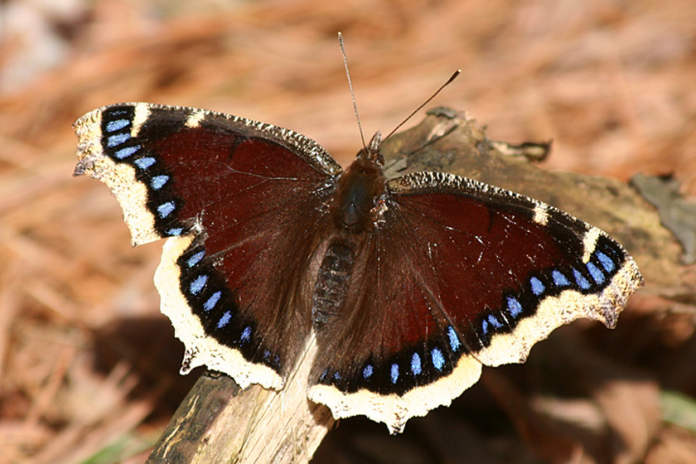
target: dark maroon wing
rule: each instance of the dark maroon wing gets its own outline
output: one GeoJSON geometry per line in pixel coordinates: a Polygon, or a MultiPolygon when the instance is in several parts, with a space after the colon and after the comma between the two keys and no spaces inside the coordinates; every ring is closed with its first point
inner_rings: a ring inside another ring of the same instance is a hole
{"type": "Polygon", "coordinates": [[[306,272],[327,224],[327,211],[322,206],[342,169],[318,144],[292,131],[232,116],[195,109],[137,103],[108,106],[89,113],[74,124],[79,139],[76,175],[87,173],[107,184],[119,200],[136,245],[169,236],[155,280],[162,297],[162,311],[172,319],[177,335],[187,346],[183,372],[202,364],[230,375],[243,387],[253,382],[278,389],[310,332],[311,323],[306,301],[312,299],[306,272]]]}
{"type": "Polygon", "coordinates": [[[330,406],[337,418],[361,414],[386,423],[392,431],[400,430],[409,417],[418,416],[457,397],[480,377],[481,366],[524,361],[532,346],[558,326],[581,317],[593,318],[612,326],[627,299],[643,281],[636,265],[621,245],[596,228],[543,203],[485,184],[448,174],[422,172],[389,181],[383,207],[383,218],[358,254],[347,305],[345,327],[317,334],[320,351],[332,354],[318,359],[309,398],[330,406]]]}

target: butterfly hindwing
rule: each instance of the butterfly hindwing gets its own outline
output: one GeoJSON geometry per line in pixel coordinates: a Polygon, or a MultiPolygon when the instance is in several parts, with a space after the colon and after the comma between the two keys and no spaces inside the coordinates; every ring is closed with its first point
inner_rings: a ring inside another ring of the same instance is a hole
{"type": "Polygon", "coordinates": [[[201,364],[230,374],[242,387],[254,382],[279,389],[311,327],[307,308],[302,311],[302,301],[307,301],[307,271],[327,223],[327,213],[321,207],[341,169],[318,144],[292,131],[236,117],[201,110],[136,103],[108,106],[86,115],[76,123],[81,157],[75,174],[88,173],[110,186],[121,204],[135,245],[169,236],[155,282],[162,296],[162,311],[172,319],[178,337],[186,344],[187,353],[182,372],[201,364]],[[309,234],[317,240],[299,240],[309,234]]]}

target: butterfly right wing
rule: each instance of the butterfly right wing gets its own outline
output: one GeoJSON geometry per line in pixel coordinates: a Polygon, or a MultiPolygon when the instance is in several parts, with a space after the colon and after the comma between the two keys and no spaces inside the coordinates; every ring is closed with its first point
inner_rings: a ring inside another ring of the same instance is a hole
{"type": "Polygon", "coordinates": [[[384,422],[392,432],[401,430],[409,417],[425,415],[430,409],[447,404],[478,380],[482,366],[524,361],[532,346],[549,335],[556,327],[582,317],[599,320],[612,328],[627,299],[643,282],[635,262],[620,244],[598,229],[544,203],[493,186],[449,174],[420,172],[389,181],[381,220],[356,251],[353,275],[342,314],[327,322],[317,336],[320,354],[311,381],[309,398],[330,407],[336,418],[363,414],[376,421],[384,422]]]}

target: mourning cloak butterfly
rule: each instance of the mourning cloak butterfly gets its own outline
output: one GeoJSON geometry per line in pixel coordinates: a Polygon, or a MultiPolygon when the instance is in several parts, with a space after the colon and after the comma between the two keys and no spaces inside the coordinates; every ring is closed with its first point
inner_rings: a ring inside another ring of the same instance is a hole
{"type": "Polygon", "coordinates": [[[242,388],[254,383],[280,390],[310,335],[315,336],[318,350],[309,379],[309,399],[328,406],[336,418],[362,414],[386,424],[392,432],[401,430],[408,419],[450,402],[479,379],[482,366],[524,361],[532,346],[558,326],[584,316],[613,326],[628,297],[643,283],[637,266],[621,245],[600,230],[542,202],[463,177],[439,172],[420,172],[389,180],[383,175],[379,133],[345,172],[319,144],[293,131],[229,115],[196,109],[127,102],[94,110],[74,123],[79,142],[76,175],[88,174],[109,186],[121,205],[135,245],[168,237],[155,281],[162,298],[162,311],[170,317],[186,349],[182,374],[201,364],[232,376],[242,388]]]}

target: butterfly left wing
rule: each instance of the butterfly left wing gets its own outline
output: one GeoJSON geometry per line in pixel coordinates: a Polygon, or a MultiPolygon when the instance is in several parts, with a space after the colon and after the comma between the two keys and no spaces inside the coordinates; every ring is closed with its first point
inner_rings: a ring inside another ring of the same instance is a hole
{"type": "Polygon", "coordinates": [[[108,185],[121,205],[135,245],[168,237],[154,281],[162,297],[161,309],[172,321],[178,338],[187,346],[182,373],[202,364],[231,376],[243,387],[255,382],[269,388],[280,388],[312,328],[306,294],[311,293],[308,274],[309,264],[330,221],[323,205],[342,169],[316,142],[289,130],[233,116],[196,109],[139,103],[127,103],[103,107],[82,117],[74,124],[79,141],[76,175],[87,173],[108,185]]]}
{"type": "Polygon", "coordinates": [[[479,379],[482,364],[492,365],[524,361],[532,346],[559,326],[581,317],[597,319],[612,327],[628,297],[643,283],[635,262],[620,245],[603,232],[548,205],[495,187],[449,174],[421,172],[388,181],[382,220],[356,254],[356,265],[342,321],[335,326],[329,325],[316,335],[321,353],[341,353],[318,357],[310,390],[310,399],[328,405],[336,418],[362,414],[386,424],[392,432],[401,430],[408,418],[423,415],[435,407],[448,404],[479,379]]]}

